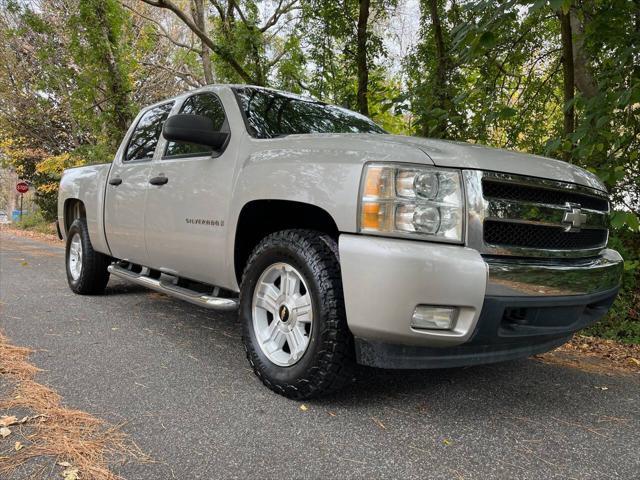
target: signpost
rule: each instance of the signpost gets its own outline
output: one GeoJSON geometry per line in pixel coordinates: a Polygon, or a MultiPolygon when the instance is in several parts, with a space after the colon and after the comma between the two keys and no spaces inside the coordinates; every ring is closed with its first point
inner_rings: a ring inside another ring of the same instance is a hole
{"type": "Polygon", "coordinates": [[[18,183],[17,182],[16,189],[20,194],[20,222],[22,221],[23,211],[23,195],[29,191],[29,187],[28,183],[22,181],[18,183]]]}

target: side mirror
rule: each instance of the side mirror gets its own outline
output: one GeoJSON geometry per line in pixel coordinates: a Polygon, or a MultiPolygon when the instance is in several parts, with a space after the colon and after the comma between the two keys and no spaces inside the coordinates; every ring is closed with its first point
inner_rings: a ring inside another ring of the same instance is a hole
{"type": "Polygon", "coordinates": [[[212,120],[205,116],[188,114],[176,114],[168,118],[163,125],[163,136],[168,140],[176,142],[188,143],[192,143],[211,147],[215,150],[219,150],[225,143],[229,134],[217,131],[214,128],[212,120]]]}

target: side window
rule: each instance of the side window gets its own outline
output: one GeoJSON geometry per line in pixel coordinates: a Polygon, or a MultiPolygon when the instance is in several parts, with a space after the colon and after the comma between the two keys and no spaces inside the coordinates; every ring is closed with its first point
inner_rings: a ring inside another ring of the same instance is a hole
{"type": "Polygon", "coordinates": [[[148,159],[152,158],[164,123],[173,105],[173,101],[153,108],[147,111],[140,119],[129,141],[125,154],[124,161],[148,159]]]}
{"type": "MultiPolygon", "coordinates": [[[[217,95],[211,93],[195,94],[188,98],[184,103],[180,111],[183,114],[190,114],[206,116],[212,120],[215,131],[229,131],[223,106],[217,95]]],[[[184,156],[207,155],[213,152],[211,147],[200,145],[184,143],[169,142],[166,149],[165,156],[184,156]]]]}

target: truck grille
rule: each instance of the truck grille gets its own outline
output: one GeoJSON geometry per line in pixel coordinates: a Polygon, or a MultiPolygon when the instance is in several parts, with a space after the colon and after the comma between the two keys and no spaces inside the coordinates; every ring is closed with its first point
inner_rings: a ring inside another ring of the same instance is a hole
{"type": "Polygon", "coordinates": [[[607,230],[595,229],[589,229],[578,232],[566,232],[563,228],[525,224],[502,222],[487,220],[484,223],[484,240],[489,244],[540,249],[567,250],[578,249],[588,249],[602,247],[607,241],[607,230]]]}
{"type": "Polygon", "coordinates": [[[583,208],[607,212],[608,208],[608,200],[606,199],[580,193],[521,185],[510,184],[486,179],[482,179],[483,193],[486,198],[497,198],[535,203],[546,204],[565,205],[567,202],[579,204],[583,208]]]}
{"type": "Polygon", "coordinates": [[[604,192],[580,185],[537,178],[490,172],[470,172],[466,175],[470,209],[468,238],[469,245],[475,247],[484,254],[497,255],[552,257],[586,257],[595,255],[607,244],[609,202],[604,192]]]}

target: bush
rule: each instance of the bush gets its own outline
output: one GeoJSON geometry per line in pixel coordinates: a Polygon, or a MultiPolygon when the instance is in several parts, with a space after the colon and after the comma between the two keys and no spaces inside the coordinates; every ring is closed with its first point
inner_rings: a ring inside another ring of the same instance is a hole
{"type": "Polygon", "coordinates": [[[24,230],[36,231],[36,232],[48,234],[56,234],[56,230],[54,224],[48,220],[44,218],[40,210],[29,214],[24,214],[22,220],[15,223],[16,226],[24,230]]]}
{"type": "Polygon", "coordinates": [[[619,295],[610,311],[605,318],[585,331],[586,334],[620,341],[625,343],[640,344],[640,290],[639,286],[640,278],[640,234],[625,230],[612,230],[610,239],[609,246],[619,251],[625,260],[625,267],[622,285],[619,295]]]}

